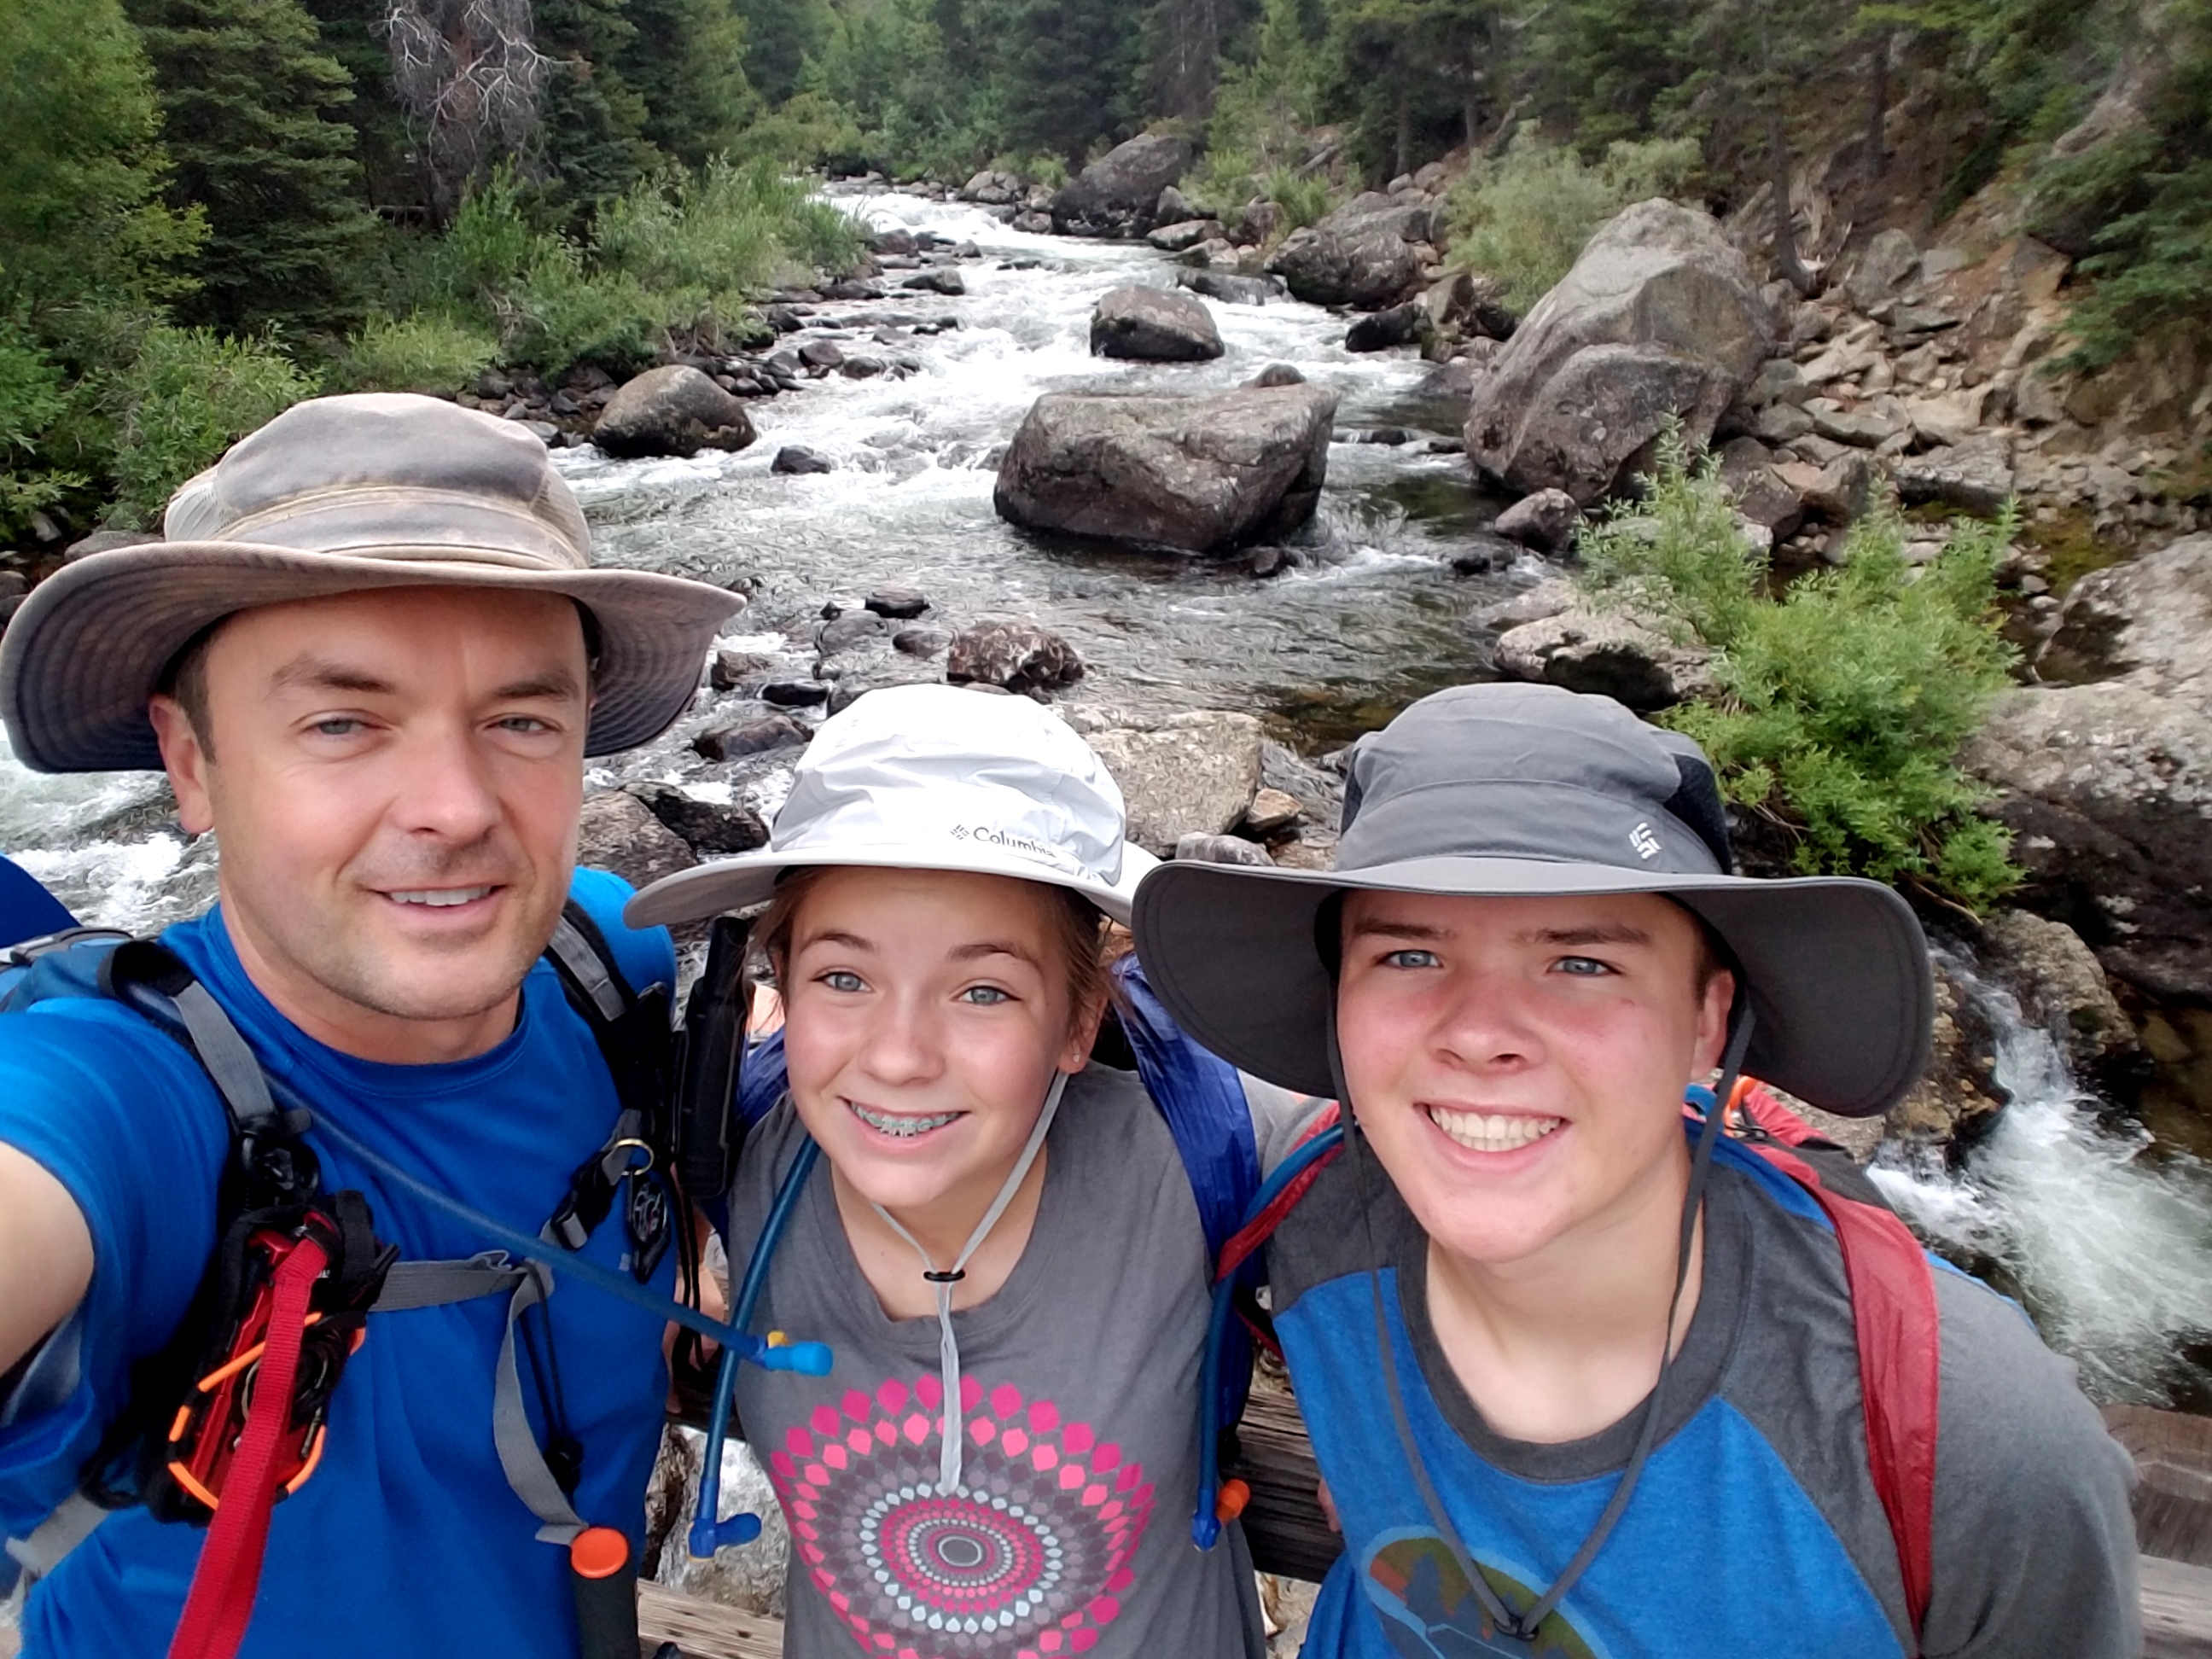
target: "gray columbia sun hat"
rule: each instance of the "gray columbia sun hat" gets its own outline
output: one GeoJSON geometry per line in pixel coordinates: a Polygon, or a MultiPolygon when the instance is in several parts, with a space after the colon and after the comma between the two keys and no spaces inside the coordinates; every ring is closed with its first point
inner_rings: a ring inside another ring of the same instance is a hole
{"type": "Polygon", "coordinates": [[[364,590],[438,586],[501,588],[564,594],[588,609],[599,640],[587,753],[619,751],[659,734],[687,705],[714,634],[744,600],[702,583],[643,571],[590,568],[588,529],[576,500],[538,439],[518,424],[427,397],[362,393],[308,400],[276,416],[176,492],[165,515],[165,540],[90,555],[33,590],[0,639],[0,712],[19,760],[41,772],[158,769],[161,759],[145,707],[168,663],[202,629],[241,609],[364,590]]]}
{"type": "Polygon", "coordinates": [[[1934,1000],[1925,941],[1913,912],[1891,888],[1853,878],[1754,879],[1733,875],[1724,812],[1709,762],[1688,738],[1645,725],[1613,700],[1543,686],[1486,685],[1449,690],[1419,701],[1352,750],[1337,868],[1325,872],[1176,862],[1160,866],[1140,886],[1133,924],[1147,978],[1188,1033],[1238,1067],[1304,1094],[1335,1095],[1325,1037],[1334,1011],[1332,973],[1317,927],[1326,902],[1350,889],[1499,897],[1653,892],[1668,896],[1698,915],[1735,954],[1755,1018],[1745,1070],[1832,1113],[1862,1117],[1884,1112],[1909,1090],[1927,1061],[1934,1000]]]}
{"type": "Polygon", "coordinates": [[[765,848],[683,871],[650,884],[627,905],[624,919],[634,927],[673,924],[765,902],[785,872],[805,866],[856,866],[994,874],[1069,888],[1125,924],[1138,881],[1157,860],[1125,840],[1125,809],[1120,789],[1095,751],[1058,716],[1024,696],[997,696],[942,684],[876,690],[822,724],[804,754],[765,848]]]}

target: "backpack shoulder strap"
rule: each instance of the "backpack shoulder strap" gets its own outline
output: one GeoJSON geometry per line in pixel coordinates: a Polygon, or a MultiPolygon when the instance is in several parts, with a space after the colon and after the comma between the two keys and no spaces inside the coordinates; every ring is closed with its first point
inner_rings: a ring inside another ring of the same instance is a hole
{"type": "MultiPolygon", "coordinates": [[[[1887,1206],[1834,1192],[1800,1150],[1755,1139],[1750,1149],[1808,1193],[1832,1224],[1842,1254],[1850,1296],[1861,1378],[1863,1413],[1872,1478],[1895,1541],[1910,1620],[1916,1638],[1923,1626],[1932,1591],[1935,1472],[1940,1418],[1940,1325],[1933,1275],[1926,1254],[1902,1220],[1887,1206]]],[[[1786,1111],[1767,1097],[1761,1106],[1786,1111]]]]}

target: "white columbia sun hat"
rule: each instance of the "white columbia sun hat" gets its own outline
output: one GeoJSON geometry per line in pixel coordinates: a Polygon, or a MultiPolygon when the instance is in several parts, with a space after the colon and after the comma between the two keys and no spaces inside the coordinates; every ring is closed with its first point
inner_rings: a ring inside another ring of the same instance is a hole
{"type": "Polygon", "coordinates": [[[626,907],[625,920],[637,928],[692,920],[765,902],[785,871],[803,866],[848,866],[942,870],[998,875],[1064,887],[1082,895],[1117,921],[1127,922],[1136,884],[1157,860],[1124,840],[1125,809],[1120,789],[1094,750],[1058,716],[1026,697],[994,696],[948,685],[916,685],[874,690],[822,725],[799,761],[793,791],[777,816],[766,848],[690,869],[651,884],[626,907]]]}

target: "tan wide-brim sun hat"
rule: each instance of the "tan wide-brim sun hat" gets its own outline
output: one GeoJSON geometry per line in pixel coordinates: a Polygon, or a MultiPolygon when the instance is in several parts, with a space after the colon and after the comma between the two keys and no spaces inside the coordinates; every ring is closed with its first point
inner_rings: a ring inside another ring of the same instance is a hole
{"type": "Polygon", "coordinates": [[[16,757],[45,772],[157,769],[162,764],[146,707],[170,661],[202,630],[231,613],[268,605],[377,589],[463,586],[561,594],[586,608],[596,629],[598,652],[586,753],[601,755],[632,747],[661,732],[688,706],[717,629],[745,603],[738,594],[658,573],[591,568],[589,532],[580,506],[538,438],[520,425],[426,396],[359,393],[309,400],[276,416],[176,492],[165,515],[166,539],[85,556],[33,590],[0,637],[0,712],[16,757]]]}

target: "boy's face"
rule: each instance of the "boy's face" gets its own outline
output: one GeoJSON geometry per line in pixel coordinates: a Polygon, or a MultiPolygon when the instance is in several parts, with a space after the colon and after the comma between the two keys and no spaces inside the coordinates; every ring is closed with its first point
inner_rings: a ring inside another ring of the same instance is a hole
{"type": "Polygon", "coordinates": [[[1354,891],[1346,900],[1337,1018],[1343,1065],[1359,1124],[1407,1204],[1433,1242],[1472,1263],[1502,1264],[1526,1258],[1565,1238],[1598,1237],[1610,1224],[1641,1212],[1661,1182],[1679,1199],[1688,1157],[1680,1117],[1684,1088],[1718,1063],[1734,985],[1726,971],[1699,982],[1705,957],[1696,922],[1671,902],[1650,894],[1556,898],[1460,897],[1354,891]]]}

